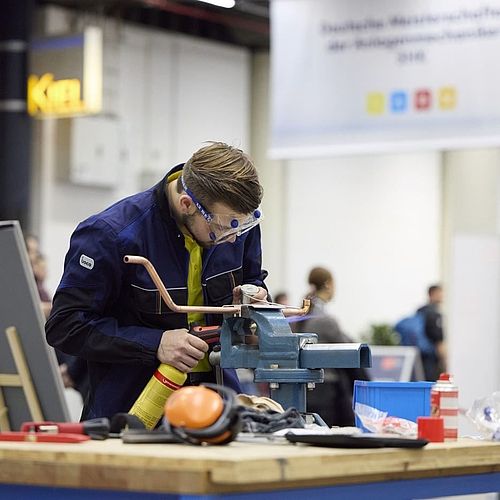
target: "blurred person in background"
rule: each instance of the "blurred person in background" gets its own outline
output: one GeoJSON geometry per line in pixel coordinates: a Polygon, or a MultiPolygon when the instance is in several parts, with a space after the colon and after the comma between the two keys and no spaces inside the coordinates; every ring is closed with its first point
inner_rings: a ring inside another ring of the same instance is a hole
{"type": "MultiPolygon", "coordinates": [[[[307,398],[307,408],[308,412],[318,413],[329,426],[354,426],[354,415],[352,407],[352,403],[354,380],[368,380],[369,376],[363,368],[340,368],[338,369],[325,369],[325,383],[316,384],[315,390],[308,391],[307,398]]],[[[304,321],[297,321],[294,330],[300,332],[314,333],[318,335],[318,343],[348,343],[354,341],[342,331],[336,319],[327,310],[327,304],[335,297],[335,283],[332,273],[324,267],[314,267],[309,273],[308,282],[312,291],[305,297],[311,301],[311,308],[304,321]]]]}
{"type": "Polygon", "coordinates": [[[441,310],[441,305],[443,301],[443,290],[441,284],[435,284],[428,287],[428,302],[416,311],[424,316],[424,330],[425,334],[432,344],[434,348],[431,352],[421,352],[422,362],[426,381],[436,381],[440,373],[446,371],[446,356],[444,340],[443,323],[441,310]]]}
{"type": "Polygon", "coordinates": [[[289,300],[288,295],[286,292],[282,291],[282,292],[277,293],[274,298],[274,302],[278,304],[284,305],[288,305],[290,304],[289,300]]]}
{"type": "Polygon", "coordinates": [[[47,275],[47,265],[45,257],[41,254],[39,254],[32,258],[31,264],[41,304],[42,309],[45,319],[49,317],[52,306],[52,303],[50,295],[46,287],[45,282],[47,275]]]}
{"type": "Polygon", "coordinates": [[[27,234],[25,237],[25,244],[28,255],[29,258],[31,263],[33,262],[34,258],[38,256],[40,252],[40,250],[39,241],[37,237],[32,234],[27,234]]]}
{"type": "Polygon", "coordinates": [[[45,319],[49,316],[52,305],[50,295],[47,290],[45,285],[45,281],[47,274],[46,260],[40,251],[40,247],[38,238],[31,234],[25,235],[25,244],[36,285],[42,309],[45,319]]]}

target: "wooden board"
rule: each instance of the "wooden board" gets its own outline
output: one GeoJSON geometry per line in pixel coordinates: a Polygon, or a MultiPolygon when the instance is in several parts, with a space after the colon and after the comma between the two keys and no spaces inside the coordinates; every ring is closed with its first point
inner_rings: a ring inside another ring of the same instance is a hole
{"type": "Polygon", "coordinates": [[[162,493],[211,493],[238,492],[367,482],[480,473],[500,471],[500,443],[482,442],[462,439],[455,443],[431,444],[423,449],[389,449],[353,450],[312,447],[306,445],[233,443],[225,447],[198,447],[186,445],[158,444],[123,444],[120,440],[92,441],[78,444],[16,443],[0,442],[0,483],[155,492],[162,493]]]}

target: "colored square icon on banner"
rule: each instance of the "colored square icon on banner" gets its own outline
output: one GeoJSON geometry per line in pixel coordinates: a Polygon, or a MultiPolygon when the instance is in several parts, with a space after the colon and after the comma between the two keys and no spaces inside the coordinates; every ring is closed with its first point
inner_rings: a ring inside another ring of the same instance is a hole
{"type": "Polygon", "coordinates": [[[385,95],[380,92],[371,92],[367,94],[366,103],[366,110],[368,114],[373,115],[378,115],[384,113],[385,103],[385,95]]]}
{"type": "Polygon", "coordinates": [[[456,108],[457,100],[457,96],[456,87],[443,87],[439,89],[438,96],[439,105],[440,109],[445,110],[450,110],[456,108]]]}
{"type": "Polygon", "coordinates": [[[426,89],[420,89],[415,91],[414,98],[414,103],[415,109],[419,110],[427,110],[431,108],[432,100],[432,95],[430,90],[426,89]]]}
{"type": "Polygon", "coordinates": [[[395,91],[391,93],[390,99],[390,103],[391,111],[397,113],[401,113],[406,111],[408,107],[408,97],[406,92],[402,91],[395,91]]]}

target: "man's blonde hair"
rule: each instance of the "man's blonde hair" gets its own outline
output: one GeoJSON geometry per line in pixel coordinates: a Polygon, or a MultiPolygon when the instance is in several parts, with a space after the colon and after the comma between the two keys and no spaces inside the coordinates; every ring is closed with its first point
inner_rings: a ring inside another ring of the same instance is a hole
{"type": "MultiPolygon", "coordinates": [[[[259,182],[256,169],[251,159],[241,150],[221,142],[211,142],[210,144],[196,151],[184,166],[182,175],[186,186],[209,211],[216,202],[224,203],[237,213],[247,214],[252,212],[259,207],[263,194],[263,189],[259,182]]],[[[177,187],[179,192],[183,192],[180,181],[177,187]]]]}

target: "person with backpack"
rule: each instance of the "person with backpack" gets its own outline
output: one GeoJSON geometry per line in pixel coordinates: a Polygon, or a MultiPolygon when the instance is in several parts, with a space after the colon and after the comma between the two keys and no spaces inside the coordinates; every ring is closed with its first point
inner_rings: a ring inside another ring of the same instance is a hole
{"type": "Polygon", "coordinates": [[[426,380],[431,381],[436,381],[440,373],[446,370],[445,364],[444,337],[442,321],[442,315],[440,309],[443,298],[443,290],[441,285],[435,284],[428,287],[428,303],[417,310],[418,313],[423,315],[425,320],[424,326],[425,335],[435,349],[428,353],[422,353],[422,361],[426,380]]]}
{"type": "Polygon", "coordinates": [[[404,318],[397,323],[394,328],[400,335],[402,345],[415,346],[419,349],[421,357],[424,372],[425,380],[430,381],[436,381],[440,373],[446,370],[442,316],[440,309],[443,297],[443,290],[441,285],[436,284],[428,287],[428,303],[418,309],[414,315],[404,318]]]}

